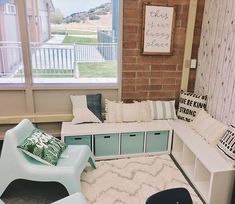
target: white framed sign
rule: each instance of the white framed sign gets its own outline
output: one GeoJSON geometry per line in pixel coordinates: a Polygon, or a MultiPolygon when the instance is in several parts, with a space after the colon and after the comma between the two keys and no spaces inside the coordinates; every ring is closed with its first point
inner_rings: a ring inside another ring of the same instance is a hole
{"type": "Polygon", "coordinates": [[[171,55],[173,51],[173,39],[175,23],[175,7],[156,5],[149,3],[145,2],[143,5],[143,21],[142,44],[142,54],[147,55],[171,55]]]}

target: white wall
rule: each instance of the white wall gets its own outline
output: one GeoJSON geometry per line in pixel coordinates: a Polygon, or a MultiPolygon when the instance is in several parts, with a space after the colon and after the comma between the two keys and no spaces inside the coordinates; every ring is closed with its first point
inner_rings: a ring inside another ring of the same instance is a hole
{"type": "Polygon", "coordinates": [[[235,0],[205,0],[205,6],[204,15],[199,52],[198,67],[195,88],[195,92],[208,95],[208,112],[221,121],[228,124],[235,124],[235,0]]]}
{"type": "MultiPolygon", "coordinates": [[[[70,95],[94,94],[98,93],[102,93],[102,108],[104,112],[104,104],[105,98],[112,100],[118,100],[118,90],[112,89],[92,90],[83,89],[85,90],[73,89],[65,89],[61,90],[59,89],[55,90],[51,89],[46,90],[44,89],[33,90],[33,106],[35,114],[47,114],[68,113],[72,113],[72,106],[70,98],[70,95]]],[[[26,90],[22,89],[23,90],[0,90],[0,116],[15,115],[28,115],[27,108],[26,94],[26,90]]]]}

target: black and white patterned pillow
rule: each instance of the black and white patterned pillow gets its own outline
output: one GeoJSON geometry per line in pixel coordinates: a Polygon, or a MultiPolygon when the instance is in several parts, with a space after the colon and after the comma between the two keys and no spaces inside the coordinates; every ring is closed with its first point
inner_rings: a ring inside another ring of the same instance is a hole
{"type": "Polygon", "coordinates": [[[193,121],[196,116],[200,110],[204,109],[204,110],[206,109],[207,101],[207,96],[199,95],[196,94],[191,92],[187,92],[181,91],[180,97],[179,100],[179,106],[177,114],[178,118],[189,122],[193,121]]]}
{"type": "Polygon", "coordinates": [[[23,151],[23,152],[36,160],[42,163],[49,165],[53,165],[53,166],[57,165],[57,163],[62,153],[67,147],[67,145],[63,142],[56,138],[50,135],[49,135],[43,131],[36,128],[35,128],[29,137],[26,138],[21,144],[16,147],[20,149],[23,151]]]}
{"type": "Polygon", "coordinates": [[[232,124],[227,131],[225,133],[223,137],[222,137],[217,145],[217,147],[223,154],[223,156],[231,162],[234,167],[235,163],[235,128],[232,124]]]}

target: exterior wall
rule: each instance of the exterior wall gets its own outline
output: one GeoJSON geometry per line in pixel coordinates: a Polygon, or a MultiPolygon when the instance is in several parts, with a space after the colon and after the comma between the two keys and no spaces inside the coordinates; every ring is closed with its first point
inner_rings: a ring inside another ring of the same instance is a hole
{"type": "Polygon", "coordinates": [[[235,16],[235,3],[231,0],[225,0],[222,4],[220,0],[206,0],[202,32],[202,36],[199,51],[199,58],[195,90],[199,93],[208,95],[208,112],[212,114],[215,118],[228,124],[235,124],[235,68],[234,70],[235,62],[235,46],[234,42],[235,34],[234,30],[235,26],[234,20],[235,16]]]}
{"type": "MultiPolygon", "coordinates": [[[[182,71],[183,60],[187,21],[189,5],[190,0],[152,0],[151,2],[161,5],[171,5],[176,7],[176,22],[174,38],[174,51],[172,56],[145,56],[141,55],[141,34],[143,10],[142,7],[143,0],[124,0],[124,19],[123,59],[122,82],[122,97],[123,101],[141,100],[151,99],[166,100],[174,99],[178,98],[180,90],[182,71]]],[[[197,59],[197,50],[199,45],[201,25],[203,14],[204,0],[198,0],[198,6],[196,23],[194,37],[192,57],[197,59]]],[[[189,91],[194,89],[195,71],[191,72],[190,76],[189,91]]]]}
{"type": "MultiPolygon", "coordinates": [[[[7,13],[4,8],[6,4],[0,5],[0,42],[5,41],[8,43],[0,43],[0,75],[7,75],[13,73],[20,66],[21,62],[21,50],[18,44],[20,40],[19,33],[19,29],[17,13],[7,13]],[[11,43],[14,42],[14,44],[11,43]],[[10,24],[10,29],[9,27],[10,24]]],[[[30,39],[30,42],[43,42],[50,38],[49,19],[49,14],[50,10],[48,8],[48,4],[46,0],[27,0],[27,3],[28,27],[30,39]]],[[[10,0],[7,2],[15,5],[15,0],[10,0]]]]}
{"type": "Polygon", "coordinates": [[[49,39],[50,37],[50,30],[48,29],[49,25],[49,13],[50,11],[47,6],[48,5],[46,0],[28,0],[27,3],[27,9],[29,21],[29,29],[30,41],[33,42],[43,42],[49,39]]]}
{"type": "Polygon", "coordinates": [[[30,42],[40,42],[40,36],[38,22],[38,15],[37,0],[27,0],[26,4],[27,8],[28,23],[28,27],[30,42]]]}
{"type": "MultiPolygon", "coordinates": [[[[0,73],[9,73],[14,72],[14,71],[19,65],[21,58],[21,54],[18,42],[19,42],[19,35],[18,28],[19,30],[17,19],[17,13],[7,13],[5,10],[5,4],[0,6],[0,41],[5,41],[10,42],[6,44],[4,43],[0,43],[0,73]],[[9,30],[9,25],[11,25],[11,26],[9,30]]],[[[14,1],[10,1],[8,2],[14,4],[14,1]]]]}
{"type": "Polygon", "coordinates": [[[48,24],[50,23],[48,18],[49,14],[48,15],[49,10],[47,9],[47,5],[48,5],[46,0],[38,0],[38,22],[40,37],[40,42],[43,42],[49,39],[50,36],[48,28],[48,24]]]}

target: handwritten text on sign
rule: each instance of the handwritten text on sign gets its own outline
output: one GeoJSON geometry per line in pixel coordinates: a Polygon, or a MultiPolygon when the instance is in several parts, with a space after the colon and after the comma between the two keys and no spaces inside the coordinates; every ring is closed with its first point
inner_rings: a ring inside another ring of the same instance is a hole
{"type": "Polygon", "coordinates": [[[153,6],[148,6],[147,4],[145,14],[145,21],[144,42],[144,52],[154,52],[169,53],[171,50],[172,24],[173,22],[173,15],[174,9],[173,7],[153,6]]]}

